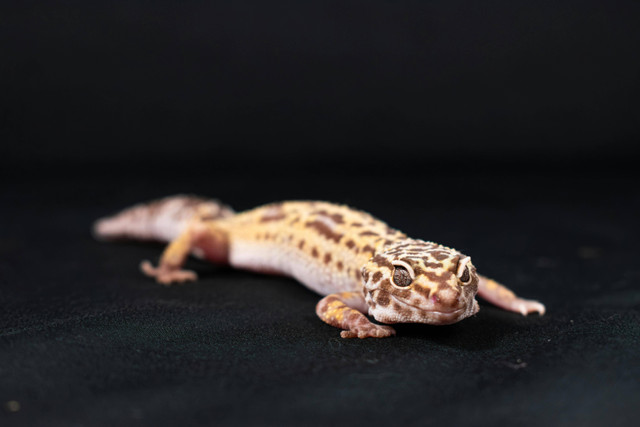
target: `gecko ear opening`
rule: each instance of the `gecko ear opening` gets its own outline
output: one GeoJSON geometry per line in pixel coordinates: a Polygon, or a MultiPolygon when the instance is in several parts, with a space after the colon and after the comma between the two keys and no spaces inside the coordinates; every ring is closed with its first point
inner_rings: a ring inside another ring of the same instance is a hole
{"type": "Polygon", "coordinates": [[[459,261],[456,275],[462,284],[468,284],[471,280],[471,275],[468,266],[471,260],[470,256],[466,256],[459,261]]]}

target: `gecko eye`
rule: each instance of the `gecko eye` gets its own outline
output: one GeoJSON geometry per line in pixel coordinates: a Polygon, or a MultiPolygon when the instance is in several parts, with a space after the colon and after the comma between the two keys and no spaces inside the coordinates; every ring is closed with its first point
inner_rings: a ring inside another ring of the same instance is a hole
{"type": "Polygon", "coordinates": [[[466,266],[465,266],[461,276],[459,278],[462,283],[467,283],[469,282],[471,278],[469,270],[470,269],[466,266]]]}
{"type": "Polygon", "coordinates": [[[471,281],[471,276],[469,268],[470,257],[466,257],[459,262],[457,272],[457,276],[463,285],[469,284],[471,281]]]}
{"type": "Polygon", "coordinates": [[[408,270],[404,267],[400,266],[396,266],[393,277],[393,281],[396,286],[405,287],[409,286],[412,282],[412,280],[408,270]]]}
{"type": "Polygon", "coordinates": [[[393,277],[393,284],[399,287],[405,287],[410,286],[416,276],[411,266],[407,263],[401,260],[396,260],[391,263],[395,266],[393,277]]]}

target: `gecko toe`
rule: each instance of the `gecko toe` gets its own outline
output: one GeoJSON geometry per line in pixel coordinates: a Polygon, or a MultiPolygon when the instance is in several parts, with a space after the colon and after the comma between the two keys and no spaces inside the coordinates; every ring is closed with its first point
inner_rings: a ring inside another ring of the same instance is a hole
{"type": "Polygon", "coordinates": [[[527,308],[526,304],[522,303],[520,303],[518,308],[520,313],[524,316],[527,316],[529,312],[527,309],[527,308]]]}
{"type": "Polygon", "coordinates": [[[370,324],[369,327],[354,329],[356,330],[347,330],[341,331],[340,338],[358,338],[362,339],[367,338],[383,338],[396,335],[396,330],[389,326],[377,325],[370,324]]]}
{"type": "Polygon", "coordinates": [[[536,312],[543,316],[546,310],[544,305],[536,301],[530,300],[524,300],[519,303],[517,307],[517,311],[521,313],[522,315],[526,316],[531,313],[536,312]]]}
{"type": "Polygon", "coordinates": [[[545,314],[546,310],[546,308],[543,304],[536,302],[534,308],[534,310],[538,312],[541,316],[545,314]]]}
{"type": "Polygon", "coordinates": [[[152,263],[151,262],[147,260],[143,260],[140,264],[140,270],[146,275],[152,277],[155,275],[157,269],[153,267],[152,263]]]}

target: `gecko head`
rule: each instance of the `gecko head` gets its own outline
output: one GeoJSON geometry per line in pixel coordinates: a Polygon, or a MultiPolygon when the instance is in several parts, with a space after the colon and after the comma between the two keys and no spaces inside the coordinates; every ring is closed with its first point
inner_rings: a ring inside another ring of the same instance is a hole
{"type": "Polygon", "coordinates": [[[407,240],[389,247],[369,260],[362,270],[365,298],[369,306],[369,314],[381,323],[422,323],[438,325],[455,323],[478,312],[479,308],[475,297],[478,286],[478,277],[469,257],[449,248],[418,240],[407,240]]]}

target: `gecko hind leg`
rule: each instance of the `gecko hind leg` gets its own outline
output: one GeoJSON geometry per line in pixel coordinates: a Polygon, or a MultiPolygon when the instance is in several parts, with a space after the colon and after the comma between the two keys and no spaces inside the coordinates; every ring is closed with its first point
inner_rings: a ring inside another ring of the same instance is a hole
{"type": "Polygon", "coordinates": [[[151,262],[145,260],[140,265],[140,269],[145,275],[155,278],[157,282],[166,285],[176,282],[197,281],[197,272],[181,269],[190,253],[201,255],[210,261],[219,262],[226,262],[228,257],[228,241],[226,233],[219,228],[214,221],[209,220],[200,215],[196,215],[188,224],[180,235],[167,246],[162,255],[158,266],[154,267],[151,262]]]}
{"type": "Polygon", "coordinates": [[[395,335],[395,331],[391,326],[375,324],[369,321],[364,314],[368,311],[367,305],[361,293],[355,292],[343,292],[328,295],[319,301],[316,307],[316,313],[323,321],[333,326],[344,329],[341,333],[341,338],[366,338],[368,337],[381,338],[395,335]]]}
{"type": "Polygon", "coordinates": [[[546,310],[544,305],[538,301],[523,299],[514,294],[511,290],[491,279],[479,275],[478,291],[478,295],[489,302],[497,306],[506,310],[520,313],[525,316],[530,313],[537,312],[542,316],[546,310]]]}

